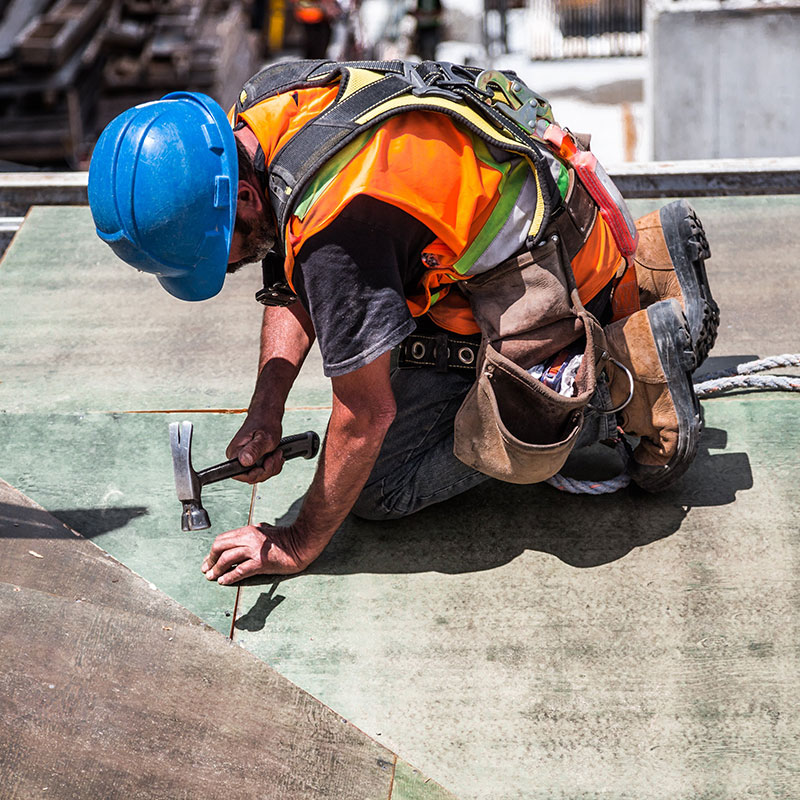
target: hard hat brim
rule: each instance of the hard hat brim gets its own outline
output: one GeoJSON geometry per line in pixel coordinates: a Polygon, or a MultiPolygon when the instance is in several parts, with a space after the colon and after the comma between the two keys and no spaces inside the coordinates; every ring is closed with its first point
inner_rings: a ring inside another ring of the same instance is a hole
{"type": "Polygon", "coordinates": [[[226,276],[229,246],[220,235],[220,247],[216,258],[209,258],[200,269],[196,268],[193,272],[188,275],[180,277],[167,277],[159,274],[158,280],[164,289],[177,298],[186,301],[200,301],[209,299],[219,293],[223,287],[226,276]]]}

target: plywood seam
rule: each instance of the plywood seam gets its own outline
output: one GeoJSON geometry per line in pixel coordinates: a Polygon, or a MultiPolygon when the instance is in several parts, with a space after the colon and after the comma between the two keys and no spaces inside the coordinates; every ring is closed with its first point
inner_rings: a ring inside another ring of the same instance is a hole
{"type": "Polygon", "coordinates": [[[389,792],[387,800],[392,800],[392,798],[394,787],[396,769],[398,758],[397,754],[393,754],[392,772],[390,781],[389,792]]]}

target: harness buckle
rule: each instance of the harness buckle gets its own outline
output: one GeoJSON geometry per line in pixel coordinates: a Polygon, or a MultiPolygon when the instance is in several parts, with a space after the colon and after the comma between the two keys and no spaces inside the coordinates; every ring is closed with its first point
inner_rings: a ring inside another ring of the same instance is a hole
{"type": "Polygon", "coordinates": [[[283,258],[272,250],[262,262],[263,288],[256,292],[255,299],[264,306],[278,306],[285,307],[294,303],[298,298],[287,282],[283,268],[283,258]]]}
{"type": "Polygon", "coordinates": [[[549,101],[530,88],[519,79],[498,70],[484,70],[474,79],[474,87],[490,98],[490,104],[518,125],[530,135],[542,136],[544,130],[554,119],[549,101]],[[502,93],[506,102],[497,99],[495,92],[489,88],[494,87],[502,93]]]}
{"type": "Polygon", "coordinates": [[[425,78],[420,73],[420,69],[425,68],[426,62],[415,64],[403,61],[404,77],[413,86],[411,93],[418,97],[439,97],[457,102],[463,102],[465,91],[474,96],[476,93],[487,99],[493,97],[492,93],[476,86],[472,73],[460,66],[449,62],[435,62],[435,66],[425,78]]]}

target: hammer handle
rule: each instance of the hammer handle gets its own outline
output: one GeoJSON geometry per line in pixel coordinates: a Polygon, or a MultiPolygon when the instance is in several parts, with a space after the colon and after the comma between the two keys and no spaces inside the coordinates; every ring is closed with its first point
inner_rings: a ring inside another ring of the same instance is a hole
{"type": "MultiPolygon", "coordinates": [[[[313,458],[317,454],[320,444],[319,436],[313,430],[293,435],[282,438],[276,450],[282,451],[285,460],[302,456],[307,459],[313,458]]],[[[197,473],[197,477],[201,485],[205,485],[246,473],[260,466],[266,458],[273,453],[268,453],[251,466],[244,467],[236,458],[210,467],[197,473]]]]}

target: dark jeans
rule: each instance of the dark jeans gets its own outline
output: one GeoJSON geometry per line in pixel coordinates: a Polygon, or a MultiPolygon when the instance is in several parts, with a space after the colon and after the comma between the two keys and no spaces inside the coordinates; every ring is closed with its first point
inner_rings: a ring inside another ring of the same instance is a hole
{"type": "MultiPolygon", "coordinates": [[[[352,511],[356,516],[374,520],[399,518],[455,496],[489,479],[487,476],[463,464],[453,453],[455,416],[475,378],[474,372],[465,370],[449,370],[443,373],[425,367],[405,369],[393,368],[391,378],[398,413],[388,432],[373,470],[352,511]]],[[[593,410],[611,408],[610,394],[603,378],[600,376],[575,449],[586,447],[616,435],[616,417],[593,410]]],[[[610,321],[611,283],[585,306],[604,325],[610,321]]]]}
{"type": "MultiPolygon", "coordinates": [[[[463,464],[453,453],[455,415],[474,381],[474,374],[468,371],[454,370],[439,374],[432,368],[393,369],[391,378],[397,409],[397,415],[387,434],[377,461],[368,481],[353,509],[355,516],[373,520],[396,519],[455,496],[489,479],[487,476],[463,464]]],[[[612,436],[615,430],[615,418],[587,408],[585,420],[576,448],[585,447],[612,436]]],[[[590,405],[600,408],[610,408],[610,398],[604,381],[599,383],[590,405]]]]}

